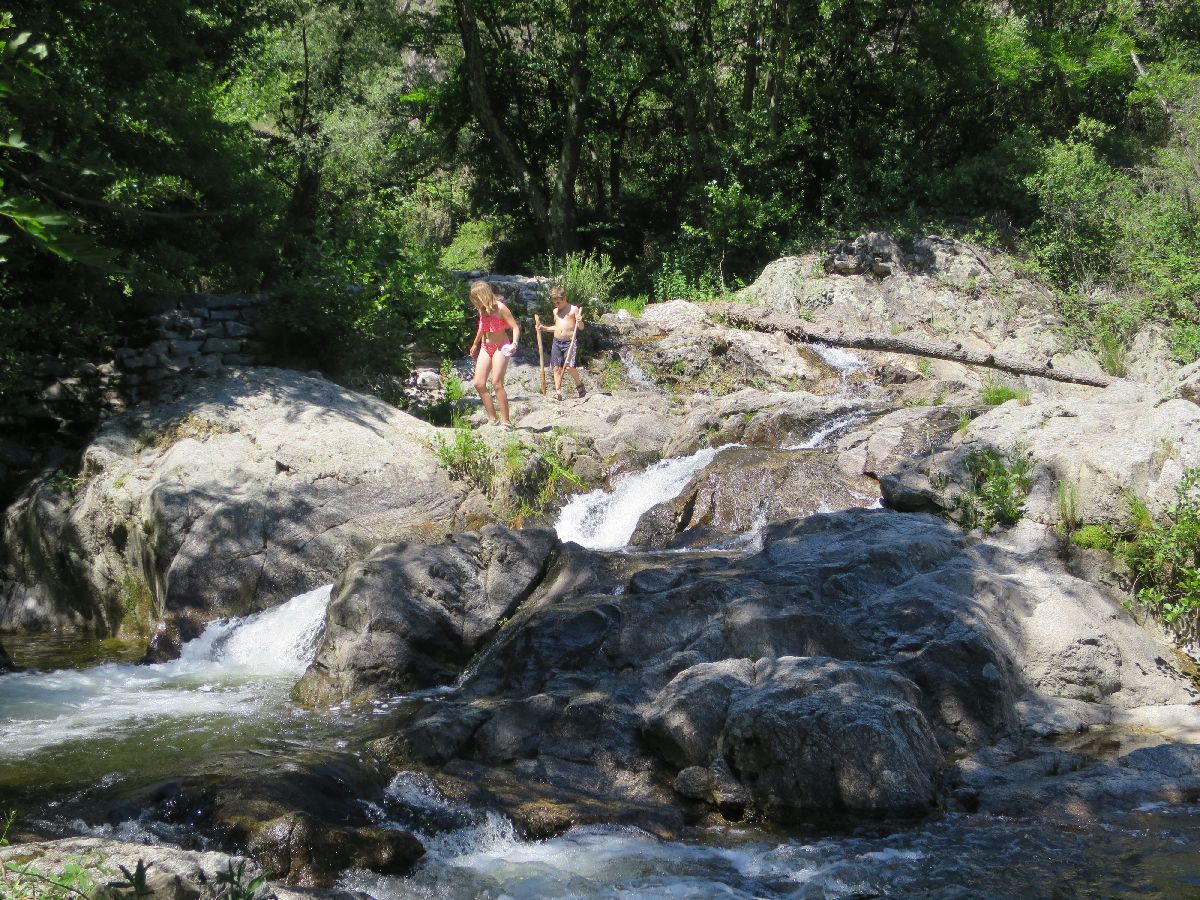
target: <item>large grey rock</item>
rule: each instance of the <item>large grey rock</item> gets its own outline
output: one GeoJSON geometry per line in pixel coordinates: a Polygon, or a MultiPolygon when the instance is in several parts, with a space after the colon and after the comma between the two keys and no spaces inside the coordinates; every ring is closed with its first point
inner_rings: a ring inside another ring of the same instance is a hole
{"type": "MultiPolygon", "coordinates": [[[[136,844],[97,838],[67,838],[0,847],[0,864],[24,865],[48,877],[59,875],[69,866],[80,866],[93,882],[101,887],[124,882],[120,866],[133,873],[141,862],[145,866],[147,886],[156,900],[216,900],[225,889],[217,881],[217,876],[242,866],[243,884],[248,884],[262,872],[253,861],[219,852],[197,852],[168,847],[136,844]]],[[[118,896],[104,892],[101,897],[118,896]]]]}
{"type": "Polygon", "coordinates": [[[694,666],[678,674],[648,706],[645,729],[667,759],[682,767],[709,767],[718,759],[727,759],[758,808],[773,819],[800,821],[810,812],[840,809],[855,815],[927,810],[935,798],[934,779],[942,757],[928,722],[918,708],[920,692],[914,683],[890,670],[818,657],[784,657],[759,661],[731,660],[694,666]]]}
{"type": "Polygon", "coordinates": [[[686,485],[674,499],[655,505],[642,516],[630,540],[631,546],[654,547],[709,544],[744,538],[767,523],[784,521],[817,513],[874,505],[879,497],[876,484],[868,478],[849,476],[838,470],[836,455],[816,449],[804,451],[731,447],[724,450],[686,485]]]}
{"type": "Polygon", "coordinates": [[[187,639],[212,617],[261,609],[329,581],[380,543],[413,538],[437,539],[463,524],[472,509],[486,518],[487,506],[464,506],[470,486],[450,480],[431,449],[438,430],[374,398],[295,372],[259,368],[235,377],[181,383],[176,396],[107,421],[86,449],[78,483],[49,479],[34,483],[4,515],[5,590],[0,590],[0,628],[77,629],[99,634],[136,633],[161,621],[187,639]]]}
{"type": "MultiPolygon", "coordinates": [[[[872,233],[839,245],[831,253],[782,258],[767,265],[757,280],[740,293],[744,299],[809,320],[815,328],[854,332],[872,332],[956,343],[972,349],[996,351],[1022,358],[1092,371],[1101,371],[1094,355],[1075,350],[1066,342],[1051,290],[1016,273],[1004,257],[953,239],[933,236],[919,240],[908,254],[889,235],[872,233]]],[[[951,362],[938,363],[937,378],[979,385],[988,375],[951,362]]],[[[1035,383],[1036,388],[1053,394],[1072,393],[1071,387],[1035,383]]],[[[889,355],[866,353],[866,357],[879,364],[894,358],[889,355]]]]}
{"type": "Polygon", "coordinates": [[[768,392],[750,388],[728,395],[697,402],[678,425],[663,451],[663,456],[682,456],[690,454],[703,447],[739,443],[775,449],[807,447],[816,447],[821,441],[822,433],[829,425],[844,421],[848,427],[857,418],[865,419],[867,413],[879,408],[878,404],[841,396],[822,397],[806,392],[768,392]]]}
{"type": "Polygon", "coordinates": [[[463,533],[436,547],[408,543],[382,546],[360,563],[350,566],[337,582],[327,614],[325,630],[314,662],[296,687],[294,695],[307,703],[337,703],[352,697],[356,700],[448,684],[457,676],[501,620],[508,617],[539,581],[557,540],[549,531],[515,531],[493,524],[477,534],[463,533]]]}
{"type": "Polygon", "coordinates": [[[734,818],[753,814],[777,820],[924,810],[937,795],[943,753],[963,754],[1002,740],[1075,729],[1078,717],[1054,724],[1035,708],[1056,704],[1107,712],[1095,720],[1139,722],[1169,732],[1174,726],[1139,711],[1188,705],[1197,694],[1159,639],[1138,627],[1112,597],[1069,574],[1035,525],[981,542],[934,516],[852,510],[767,527],[757,554],[647,557],[594,553],[565,544],[531,595],[484,646],[452,692],[417,710],[380,752],[403,763],[437,767],[457,790],[525,817],[571,808],[570,821],[604,821],[616,802],[668,827],[696,804],[734,818]],[[531,814],[515,783],[537,783],[539,812],[531,814]]]}
{"type": "Polygon", "coordinates": [[[885,499],[898,508],[913,508],[907,497],[939,497],[942,508],[954,510],[959,495],[970,486],[967,463],[972,454],[988,450],[1027,458],[1033,463],[1032,486],[1025,504],[1025,517],[1046,525],[1059,522],[1058,483],[1074,486],[1077,519],[1082,522],[1125,525],[1129,520],[1131,494],[1146,504],[1153,515],[1161,515],[1175,498],[1175,488],[1185,470],[1200,464],[1200,408],[1182,399],[1159,401],[1153,392],[1125,382],[1104,390],[1073,398],[1041,399],[1025,404],[1012,400],[973,420],[959,442],[923,458],[901,462],[882,482],[885,499]]]}

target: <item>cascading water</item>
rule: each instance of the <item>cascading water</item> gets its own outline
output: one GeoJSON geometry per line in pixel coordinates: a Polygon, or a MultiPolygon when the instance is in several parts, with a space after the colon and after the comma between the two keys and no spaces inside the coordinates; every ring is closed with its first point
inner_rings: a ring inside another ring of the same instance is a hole
{"type": "Polygon", "coordinates": [[[1091,829],[978,815],[950,815],[917,828],[852,836],[783,840],[752,828],[708,828],[689,841],[664,841],[633,827],[583,825],[544,841],[523,840],[509,819],[449,801],[425,774],[401,773],[388,788],[389,799],[405,811],[406,822],[389,821],[381,808],[375,819],[417,833],[427,851],[413,875],[396,878],[359,870],[344,873],[338,887],[366,893],[377,900],[578,897],[611,898],[757,898],[950,897],[981,896],[1012,898],[1049,895],[1053,884],[1069,886],[1068,895],[1128,896],[1190,897],[1187,870],[1177,865],[1191,854],[1189,840],[1200,831],[1192,807],[1137,809],[1108,825],[1091,829]],[[1164,855],[1163,873],[1133,874],[1122,855],[1144,849],[1164,855]],[[1143,889],[1154,882],[1168,890],[1149,894],[1143,889]],[[437,825],[426,829],[411,819],[414,815],[437,825]],[[1046,860],[1045,866],[1030,865],[1030,859],[1046,860]]]}
{"type": "Polygon", "coordinates": [[[857,410],[848,414],[836,418],[817,428],[808,438],[798,443],[782,447],[783,450],[803,450],[820,448],[832,435],[842,431],[847,430],[868,420],[870,416],[866,410],[857,410]]]}
{"type": "Polygon", "coordinates": [[[575,497],[561,510],[556,526],[558,537],[564,541],[572,541],[590,549],[617,550],[627,546],[642,515],[656,505],[675,498],[695,475],[713,461],[725,447],[701,449],[690,456],[663,460],[638,473],[628,475],[621,479],[611,491],[597,490],[575,497]]]}
{"type": "Polygon", "coordinates": [[[206,717],[251,717],[261,714],[265,707],[285,702],[288,690],[310,662],[319,640],[332,585],[326,585],[269,610],[239,619],[223,619],[212,622],[198,638],[184,645],[180,659],[155,665],[105,664],[88,669],[13,673],[0,677],[0,761],[19,759],[57,745],[128,735],[131,731],[173,719],[186,719],[192,725],[206,717]]]}
{"type": "Polygon", "coordinates": [[[811,347],[826,363],[840,372],[844,377],[854,372],[866,368],[867,363],[855,354],[843,349],[819,343],[812,343],[811,347]]]}

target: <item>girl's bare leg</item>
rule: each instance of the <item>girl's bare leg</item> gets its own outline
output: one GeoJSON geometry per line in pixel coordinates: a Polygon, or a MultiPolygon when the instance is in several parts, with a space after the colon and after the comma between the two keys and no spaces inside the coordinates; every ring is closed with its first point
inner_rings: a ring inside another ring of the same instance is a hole
{"type": "Polygon", "coordinates": [[[487,385],[488,375],[492,365],[492,359],[481,346],[477,355],[475,369],[472,382],[480,397],[489,421],[494,423],[498,420],[487,385]]]}
{"type": "Polygon", "coordinates": [[[495,353],[491,370],[491,383],[496,395],[496,399],[499,409],[501,422],[506,425],[510,423],[509,406],[504,380],[509,360],[499,349],[495,353]]]}

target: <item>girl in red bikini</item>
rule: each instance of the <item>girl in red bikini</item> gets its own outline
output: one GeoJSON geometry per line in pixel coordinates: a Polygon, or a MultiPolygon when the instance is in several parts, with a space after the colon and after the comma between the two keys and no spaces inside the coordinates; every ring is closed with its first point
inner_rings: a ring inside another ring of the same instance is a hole
{"type": "Polygon", "coordinates": [[[504,385],[504,378],[509,360],[515,354],[521,327],[506,305],[497,298],[486,282],[476,281],[470,287],[470,300],[479,313],[479,324],[469,352],[476,360],[473,383],[480,396],[490,423],[511,429],[507,394],[504,385]],[[487,388],[489,372],[499,411],[499,418],[487,388]],[[512,328],[511,341],[506,332],[512,328]]]}

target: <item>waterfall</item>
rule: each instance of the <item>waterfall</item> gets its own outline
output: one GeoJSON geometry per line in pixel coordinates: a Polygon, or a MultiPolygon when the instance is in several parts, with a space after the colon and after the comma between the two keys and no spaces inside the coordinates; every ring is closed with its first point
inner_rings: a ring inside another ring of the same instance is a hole
{"type": "Polygon", "coordinates": [[[123,734],[133,727],[169,719],[188,719],[204,716],[255,716],[269,703],[281,702],[294,682],[312,660],[323,626],[332,584],[298,596],[277,607],[245,617],[212,621],[200,636],[184,645],[179,659],[154,665],[106,664],[87,669],[13,673],[0,677],[0,759],[19,758],[58,744],[123,734]]]}
{"type": "Polygon", "coordinates": [[[831,435],[862,423],[869,419],[869,413],[863,410],[857,410],[848,414],[836,418],[819,427],[808,438],[798,443],[782,447],[783,451],[815,449],[821,447],[831,435]]]}
{"type": "Polygon", "coordinates": [[[701,449],[690,456],[663,460],[638,473],[627,475],[620,479],[611,491],[597,490],[575,497],[561,510],[556,526],[558,537],[564,541],[571,541],[591,549],[614,550],[626,547],[642,515],[656,505],[675,498],[695,475],[709,464],[726,447],[701,449]]]}
{"type": "Polygon", "coordinates": [[[851,373],[865,368],[867,363],[855,354],[843,349],[819,343],[812,343],[811,347],[826,363],[840,372],[843,377],[851,373]]]}

